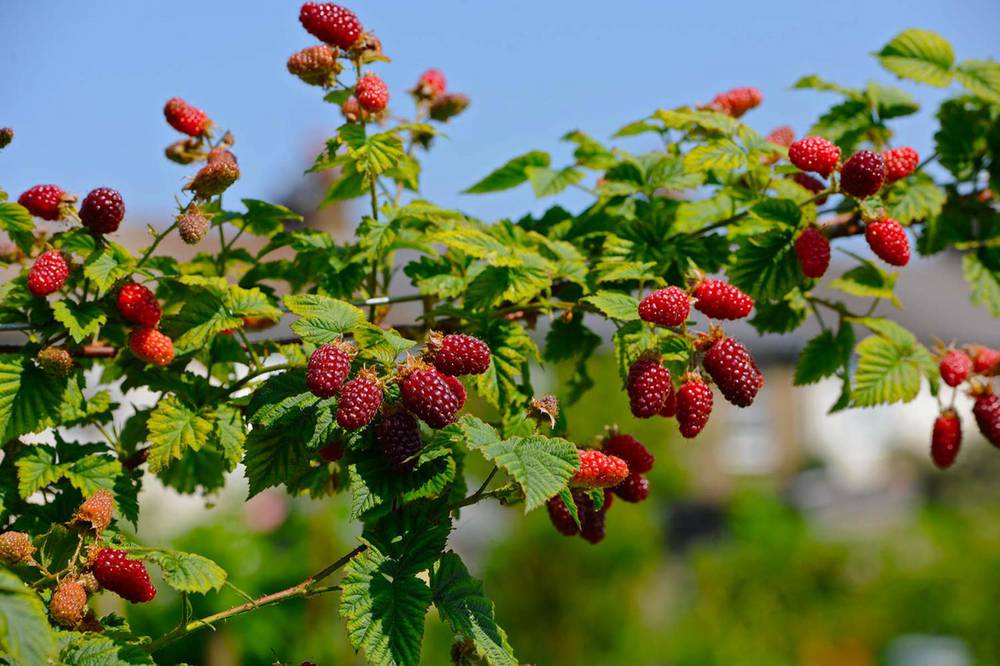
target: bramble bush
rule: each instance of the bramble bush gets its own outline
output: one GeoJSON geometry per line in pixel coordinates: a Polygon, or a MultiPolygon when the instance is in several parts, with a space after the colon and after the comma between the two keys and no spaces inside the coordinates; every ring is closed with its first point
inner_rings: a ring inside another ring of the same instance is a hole
{"type": "MultiPolygon", "coordinates": [[[[385,61],[380,42],[344,7],[306,2],[299,20],[321,43],[292,55],[287,69],[340,108],[344,121],[309,171],[333,173],[323,205],[364,197],[370,204],[351,243],[338,243],[323,231],[286,225],[303,218],[285,207],[254,199],[226,208],[222,195],[240,176],[233,134],[178,97],[166,102],[165,119],[184,136],[166,149],[166,157],[192,170],[174,221],[137,256],[112,239],[126,212],[119,192],[101,187],[78,200],[54,185],[33,186],[14,203],[0,191],[0,225],[12,241],[3,256],[10,276],[0,291],[0,327],[26,336],[0,355],[0,528],[0,646],[7,664],[144,664],[178,638],[257,608],[294,598],[337,592],[349,639],[374,664],[417,664],[426,614],[432,605],[455,633],[454,663],[518,664],[483,587],[446,543],[459,510],[482,500],[547,511],[560,533],[601,542],[614,500],[637,503],[649,496],[654,453],[615,426],[582,446],[565,439],[566,423],[559,409],[593,387],[587,361],[603,341],[593,328],[608,321],[623,390],[635,418],[672,418],[689,439],[705,427],[717,396],[745,408],[764,387],[764,377],[747,349],[724,331],[724,322],[745,318],[762,334],[787,334],[814,316],[821,332],[802,349],[793,380],[801,385],[836,376],[844,388],[832,411],[913,400],[925,382],[943,405],[933,429],[932,460],[945,469],[960,451],[962,423],[953,402],[960,389],[975,397],[974,420],[987,440],[1000,447],[1000,399],[990,386],[1000,367],[1000,352],[979,345],[927,347],[881,311],[900,306],[892,287],[911,255],[959,250],[972,301],[1000,317],[1000,225],[993,194],[1000,185],[1000,64],[979,60],[955,61],[951,45],[935,33],[911,28],[875,54],[887,71],[901,78],[937,87],[962,86],[938,111],[934,153],[922,160],[911,147],[893,146],[891,122],[919,110],[907,91],[878,82],[851,89],[812,75],[795,87],[829,92],[838,99],[801,140],[786,126],[763,136],[740,119],[763,100],[754,87],[731,90],[702,105],[659,111],[621,128],[615,138],[655,134],[663,146],[639,155],[572,130],[562,138],[574,146],[572,163],[555,167],[541,150],[518,155],[467,189],[484,194],[527,184],[542,198],[576,187],[594,200],[577,214],[555,205],[543,214],[489,224],[419,198],[420,156],[470,101],[448,90],[443,73],[429,69],[409,93],[416,106],[411,120],[388,114],[389,89],[373,70],[385,61]],[[346,491],[363,530],[357,547],[300,583],[205,617],[192,617],[187,599],[231,585],[223,568],[201,555],[138,544],[120,529],[140,521],[138,494],[148,473],[180,493],[214,494],[241,463],[252,495],[275,486],[316,499],[346,491]],[[136,636],[122,616],[97,617],[87,600],[104,589],[134,603],[157,603],[149,566],[183,597],[178,626],[163,636],[136,636]],[[543,361],[575,369],[556,395],[535,395],[529,368],[543,361]],[[175,231],[189,245],[217,232],[219,248],[184,261],[156,250],[175,231]],[[853,265],[827,280],[833,242],[863,233],[874,257],[844,251],[853,265]],[[422,303],[417,321],[393,327],[384,324],[393,304],[422,303]],[[467,456],[483,456],[493,467],[486,478],[469,487],[463,471],[467,456]],[[125,396],[140,388],[159,396],[151,408],[115,403],[110,388],[125,396]],[[293,338],[253,336],[288,317],[293,338]],[[490,414],[462,413],[469,390],[490,406],[490,414]],[[67,223],[49,236],[34,218],[67,223]],[[390,294],[404,278],[411,288],[390,294]]],[[[15,137],[5,128],[0,148],[15,137]]]]}

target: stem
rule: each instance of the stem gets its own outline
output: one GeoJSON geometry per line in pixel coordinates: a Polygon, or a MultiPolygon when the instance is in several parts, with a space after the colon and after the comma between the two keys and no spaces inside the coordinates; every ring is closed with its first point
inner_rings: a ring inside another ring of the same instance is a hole
{"type": "Polygon", "coordinates": [[[140,258],[133,270],[134,271],[138,271],[150,257],[165,237],[177,227],[177,221],[175,217],[174,222],[166,229],[161,233],[155,236],[153,242],[140,258]]]}
{"type": "Polygon", "coordinates": [[[290,363],[261,367],[249,373],[230,387],[228,394],[234,393],[251,381],[262,375],[277,371],[294,369],[296,366],[290,363]]]}
{"type": "Polygon", "coordinates": [[[477,490],[471,495],[451,506],[448,510],[453,510],[476,503],[487,497],[491,496],[500,489],[488,492],[487,493],[486,488],[496,475],[499,469],[495,464],[491,471],[477,490]]]}
{"type": "MultiPolygon", "coordinates": [[[[374,220],[378,220],[377,178],[373,173],[370,177],[370,189],[371,212],[374,220]]],[[[368,290],[370,299],[376,297],[378,272],[378,257],[376,256],[372,260],[371,272],[369,278],[368,290]]],[[[374,322],[377,308],[374,304],[369,307],[369,321],[374,322]]]]}
{"type": "Polygon", "coordinates": [[[262,366],[259,358],[245,333],[241,328],[237,328],[236,331],[241,340],[245,346],[250,356],[255,369],[259,370],[262,366]]]}

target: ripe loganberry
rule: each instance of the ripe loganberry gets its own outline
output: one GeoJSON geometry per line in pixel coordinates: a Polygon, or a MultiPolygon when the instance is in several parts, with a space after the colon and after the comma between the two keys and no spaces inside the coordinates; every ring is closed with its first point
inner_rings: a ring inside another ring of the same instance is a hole
{"type": "Polygon", "coordinates": [[[204,111],[189,104],[179,97],[173,97],[165,104],[164,113],[167,122],[176,130],[193,137],[199,136],[207,132],[212,123],[204,111]]]}
{"type": "Polygon", "coordinates": [[[727,337],[715,342],[705,354],[703,361],[704,368],[716,383],[726,400],[739,407],[746,407],[751,405],[757,393],[763,385],[762,375],[746,347],[731,337],[727,337]]]}
{"type": "Polygon", "coordinates": [[[605,537],[606,515],[611,506],[614,494],[608,489],[604,489],[604,501],[600,509],[597,509],[589,493],[578,490],[574,491],[573,495],[581,522],[581,537],[592,544],[600,543],[605,537]]]}
{"type": "MultiPolygon", "coordinates": [[[[823,182],[807,173],[801,172],[792,175],[792,180],[797,184],[810,192],[814,195],[816,195],[825,190],[826,186],[823,182]]],[[[817,205],[824,205],[829,198],[825,195],[814,200],[817,205]]]]}
{"type": "Polygon", "coordinates": [[[465,388],[461,381],[457,377],[441,373],[441,375],[458,400],[460,409],[464,407],[467,397],[467,393],[465,388]]]}
{"type": "Polygon", "coordinates": [[[197,206],[192,204],[182,213],[176,219],[179,235],[186,244],[193,245],[199,243],[205,236],[209,230],[210,220],[197,206]]]}
{"type": "Polygon", "coordinates": [[[631,473],[626,479],[612,489],[614,493],[624,501],[632,503],[638,503],[643,501],[648,498],[650,491],[650,485],[648,480],[642,474],[636,473],[631,473]]]}
{"type": "Polygon", "coordinates": [[[350,373],[351,353],[351,347],[343,343],[337,343],[322,345],[313,351],[307,364],[306,384],[310,391],[319,398],[329,398],[337,394],[350,373]]]}
{"type": "Polygon", "coordinates": [[[754,302],[752,298],[733,285],[722,280],[706,279],[701,282],[694,291],[695,300],[695,308],[710,318],[726,320],[736,320],[747,316],[753,308],[754,302]]]}
{"type": "Polygon", "coordinates": [[[332,86],[336,81],[336,77],[342,68],[338,60],[338,49],[325,44],[321,44],[305,48],[292,55],[287,62],[288,71],[307,84],[321,86],[332,86]]]}
{"type": "Polygon", "coordinates": [[[30,560],[35,552],[35,548],[29,535],[25,533],[16,531],[7,531],[0,534],[0,560],[8,564],[15,564],[30,560]]]}
{"type": "Polygon", "coordinates": [[[109,548],[104,548],[98,552],[92,568],[94,576],[102,587],[115,593],[133,603],[141,603],[151,601],[156,596],[156,589],[152,584],[145,566],[141,560],[128,559],[126,551],[109,548]]]}
{"type": "Polygon", "coordinates": [[[565,536],[574,536],[580,533],[580,529],[562,498],[558,495],[547,500],[547,508],[550,520],[558,532],[565,536]]]}
{"type": "Polygon", "coordinates": [[[451,334],[443,336],[436,332],[432,332],[428,339],[429,360],[437,370],[444,374],[456,376],[474,374],[482,374],[488,370],[491,360],[490,348],[481,340],[473,336],[465,334],[451,334]]]}
{"type": "Polygon", "coordinates": [[[980,431],[987,441],[1000,449],[1000,396],[990,392],[978,394],[973,409],[973,413],[980,431]]]}
{"type": "Polygon", "coordinates": [[[224,192],[240,178],[240,169],[234,160],[225,159],[208,163],[199,170],[183,189],[194,192],[199,199],[206,199],[224,192]]]}
{"type": "Polygon", "coordinates": [[[765,137],[767,141],[781,146],[788,147],[794,142],[795,138],[794,130],[789,126],[786,125],[775,128],[765,137]]]}
{"type": "Polygon", "coordinates": [[[414,415],[404,409],[396,408],[385,413],[375,429],[375,439],[379,446],[385,459],[393,472],[400,474],[408,472],[415,468],[417,463],[417,456],[423,448],[419,425],[414,415]]]}
{"type": "Polygon", "coordinates": [[[156,326],[159,322],[162,314],[160,305],[152,291],[142,285],[133,282],[129,282],[122,286],[119,291],[116,303],[119,312],[123,318],[132,323],[148,327],[156,326]]]}
{"type": "Polygon", "coordinates": [[[460,93],[453,93],[440,96],[433,100],[428,112],[431,119],[440,122],[447,122],[452,118],[460,114],[470,105],[471,101],[469,97],[460,93]]]}
{"type": "Polygon", "coordinates": [[[369,73],[360,78],[357,82],[355,88],[355,96],[362,108],[373,113],[378,113],[386,108],[389,98],[389,93],[388,88],[384,81],[376,75],[369,73]]]}
{"type": "Polygon", "coordinates": [[[751,109],[760,105],[763,100],[763,94],[755,87],[740,87],[718,94],[708,106],[717,111],[738,118],[751,109]]]}
{"type": "Polygon", "coordinates": [[[912,147],[901,147],[883,151],[882,156],[886,165],[886,182],[891,183],[911,175],[915,170],[919,163],[919,155],[912,147]]]}
{"type": "Polygon", "coordinates": [[[174,360],[174,351],[171,338],[152,327],[143,327],[134,330],[129,337],[129,347],[133,354],[140,359],[148,363],[159,366],[169,365],[174,360]]]}
{"type": "Polygon", "coordinates": [[[71,195],[67,195],[57,185],[36,185],[23,192],[18,199],[18,203],[29,211],[31,215],[49,221],[62,220],[65,216],[67,204],[75,200],[71,195]]]}
{"type": "Polygon", "coordinates": [[[322,3],[308,2],[302,5],[299,18],[302,25],[308,32],[323,42],[345,49],[351,48],[358,40],[362,33],[361,23],[354,12],[344,7],[331,3],[322,3]]]}
{"type": "Polygon", "coordinates": [[[431,68],[423,72],[419,78],[417,84],[412,92],[419,99],[431,100],[446,94],[447,86],[445,76],[439,69],[431,68]]]}
{"type": "Polygon", "coordinates": [[[335,462],[341,460],[344,455],[344,444],[340,439],[335,439],[319,450],[319,455],[324,461],[331,462],[335,462]]]}
{"type": "Polygon", "coordinates": [[[821,278],[828,268],[831,257],[830,241],[817,227],[809,226],[800,233],[794,244],[794,248],[801,270],[806,277],[813,278],[821,278]]]}
{"type": "Polygon", "coordinates": [[[105,489],[100,489],[82,503],[73,518],[74,522],[80,522],[89,523],[96,532],[102,532],[109,526],[112,520],[116,506],[114,498],[111,492],[105,489]]]}
{"type": "Polygon", "coordinates": [[[622,482],[629,473],[629,468],[625,461],[615,455],[609,455],[597,450],[578,450],[580,466],[571,479],[571,484],[579,487],[596,488],[610,488],[622,482]]]}
{"type": "Polygon", "coordinates": [[[856,198],[861,199],[874,195],[879,191],[885,182],[886,174],[886,165],[881,155],[867,150],[860,150],[850,157],[841,167],[841,190],[846,193],[856,198]]]}
{"type": "Polygon", "coordinates": [[[59,347],[46,347],[39,351],[36,357],[36,360],[40,368],[48,375],[54,377],[65,377],[69,375],[75,365],[71,355],[65,348],[59,347]]]}
{"type": "Polygon", "coordinates": [[[644,354],[631,365],[626,381],[626,387],[629,398],[631,411],[634,416],[641,419],[650,418],[656,415],[663,409],[673,390],[670,373],[662,364],[657,354],[644,354]]]}
{"type": "Polygon", "coordinates": [[[337,424],[347,430],[354,430],[366,426],[372,421],[381,405],[383,393],[378,383],[376,374],[368,370],[362,370],[355,378],[345,383],[341,390],[336,416],[337,424]]]}
{"type": "Polygon", "coordinates": [[[971,348],[970,353],[973,360],[973,371],[977,374],[989,376],[1000,373],[1000,351],[986,346],[979,345],[971,348]]]}
{"type": "Polygon", "coordinates": [[[936,419],[933,426],[931,446],[930,452],[932,460],[936,467],[942,470],[949,468],[954,462],[959,452],[962,437],[961,428],[961,422],[954,410],[949,409],[942,412],[936,419]]]}
{"type": "Polygon", "coordinates": [[[82,224],[93,234],[104,234],[116,232],[125,216],[125,209],[124,202],[119,192],[111,188],[101,187],[93,190],[83,199],[79,213],[82,224]]]}
{"type": "Polygon", "coordinates": [[[440,372],[420,361],[415,361],[403,367],[400,371],[398,379],[403,404],[423,421],[433,428],[439,429],[453,423],[461,406],[458,397],[440,372]]]}
{"type": "Polygon", "coordinates": [[[794,142],[789,147],[789,159],[793,165],[804,171],[816,172],[825,177],[829,176],[835,169],[841,157],[841,151],[835,144],[825,138],[814,136],[809,136],[794,142]]]}
{"type": "Polygon", "coordinates": [[[690,311],[690,298],[686,292],[674,285],[663,289],[658,289],[646,295],[640,302],[638,308],[639,315],[642,320],[668,327],[674,327],[682,325],[688,318],[690,311]]]}
{"type": "Polygon", "coordinates": [[[629,469],[630,473],[644,474],[652,469],[655,459],[647,447],[634,437],[627,434],[617,434],[607,438],[603,443],[602,450],[606,453],[624,460],[629,469]]]}
{"type": "Polygon", "coordinates": [[[973,362],[968,355],[961,351],[957,350],[948,350],[941,359],[939,363],[939,369],[942,380],[949,386],[956,387],[965,381],[969,376],[973,368],[973,362]]]}
{"type": "Polygon", "coordinates": [[[712,410],[713,398],[711,389],[700,377],[692,376],[685,380],[677,392],[677,418],[682,436],[686,438],[692,438],[699,434],[707,423],[712,410]]]}
{"type": "Polygon", "coordinates": [[[69,275],[69,267],[63,255],[58,250],[48,250],[37,257],[29,271],[27,283],[29,291],[36,296],[46,296],[59,290],[65,283],[69,275]]]}
{"type": "Polygon", "coordinates": [[[675,391],[671,391],[666,400],[663,407],[658,414],[663,417],[670,418],[675,416],[677,411],[676,393],[675,391]]]}
{"type": "Polygon", "coordinates": [[[65,578],[58,584],[53,592],[49,605],[50,616],[60,625],[69,628],[73,628],[80,624],[83,619],[87,603],[87,593],[82,584],[73,578],[65,578]]]}
{"type": "Polygon", "coordinates": [[[910,245],[905,230],[900,223],[890,217],[867,223],[865,231],[865,238],[873,252],[882,260],[891,265],[901,267],[908,263],[910,256],[910,245]]]}

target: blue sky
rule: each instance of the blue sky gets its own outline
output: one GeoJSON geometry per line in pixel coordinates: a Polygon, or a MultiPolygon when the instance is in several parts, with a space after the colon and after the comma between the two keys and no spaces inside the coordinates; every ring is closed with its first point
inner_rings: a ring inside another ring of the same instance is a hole
{"type": "MultiPolygon", "coordinates": [[[[576,127],[604,139],[618,127],[653,110],[707,100],[720,90],[752,84],[764,91],[765,104],[746,118],[762,132],[787,122],[801,133],[832,100],[829,95],[788,89],[800,75],[816,73],[852,86],[872,79],[893,82],[869,54],[908,26],[935,29],[955,44],[957,58],[1000,57],[1000,4],[996,0],[876,2],[651,2],[429,0],[418,2],[370,0],[351,4],[366,27],[377,32],[393,62],[376,68],[389,84],[397,113],[411,110],[405,91],[425,67],[444,69],[451,89],[469,94],[474,103],[425,162],[424,196],[490,219],[540,210],[554,202],[536,203],[527,188],[494,196],[459,195],[459,191],[510,157],[535,147],[553,151],[557,161],[569,153],[558,137],[576,127]]],[[[235,131],[243,177],[235,189],[236,196],[275,199],[297,182],[316,145],[340,123],[339,113],[320,94],[287,74],[284,63],[291,52],[314,42],[297,23],[299,2],[172,1],[168,2],[34,2],[0,1],[0,82],[0,124],[16,128],[17,140],[0,155],[0,185],[15,195],[33,184],[54,182],[79,195],[101,184],[121,190],[134,223],[168,213],[189,169],[165,161],[161,150],[178,136],[162,120],[164,100],[176,94],[209,111],[216,122],[235,131]]],[[[934,120],[925,112],[897,124],[900,140],[927,152],[934,120]]],[[[902,82],[922,102],[932,104],[947,94],[902,82]]],[[[579,205],[571,193],[565,203],[579,205]]]]}

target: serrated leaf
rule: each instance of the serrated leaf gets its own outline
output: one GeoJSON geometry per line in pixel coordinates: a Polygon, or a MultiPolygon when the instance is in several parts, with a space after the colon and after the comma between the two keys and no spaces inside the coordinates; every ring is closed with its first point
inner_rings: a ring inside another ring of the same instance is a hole
{"type": "Polygon", "coordinates": [[[15,463],[18,473],[18,491],[22,499],[26,499],[36,492],[63,478],[66,471],[67,465],[56,463],[53,449],[42,446],[34,446],[20,453],[15,463]]]}
{"type": "Polygon", "coordinates": [[[6,231],[12,240],[26,255],[30,255],[34,241],[34,225],[33,218],[26,208],[17,203],[3,202],[0,205],[0,229],[6,231]]]}
{"type": "Polygon", "coordinates": [[[464,193],[484,193],[500,191],[513,188],[529,180],[528,167],[547,167],[551,164],[549,154],[541,151],[532,151],[512,159],[464,191],[464,193]]]}
{"type": "Polygon", "coordinates": [[[577,183],[583,178],[584,174],[581,170],[570,166],[560,170],[555,170],[545,167],[528,166],[524,169],[537,199],[556,195],[568,187],[577,183]]]}
{"type": "Polygon", "coordinates": [[[246,214],[237,222],[241,228],[252,235],[270,238],[284,230],[286,221],[299,222],[303,219],[301,215],[284,206],[254,199],[243,199],[242,202],[247,210],[246,214]]]}
{"type": "Polygon", "coordinates": [[[809,89],[821,91],[835,92],[849,98],[856,99],[860,99],[862,95],[860,91],[849,88],[826,80],[816,75],[808,75],[799,79],[792,87],[796,89],[809,89]]]}
{"type": "Polygon", "coordinates": [[[96,247],[85,260],[83,267],[84,276],[93,282],[97,288],[99,296],[105,294],[118,280],[126,275],[131,261],[131,256],[126,249],[114,243],[108,244],[96,247]]]}
{"type": "Polygon", "coordinates": [[[984,306],[993,317],[1000,317],[1000,272],[990,270],[975,253],[970,253],[963,256],[962,263],[964,276],[970,287],[970,299],[973,304],[984,306]]]}
{"type": "Polygon", "coordinates": [[[795,368],[794,383],[797,386],[812,384],[817,382],[824,378],[835,374],[842,365],[842,359],[835,353],[836,347],[836,341],[832,331],[824,330],[820,334],[808,341],[802,350],[795,368]]]}
{"type": "Polygon", "coordinates": [[[121,462],[109,455],[98,454],[94,453],[83,457],[69,465],[65,472],[65,476],[75,488],[81,492],[85,498],[100,490],[110,490],[114,488],[116,479],[122,470],[121,462]]]}
{"type": "Polygon", "coordinates": [[[727,272],[732,283],[755,298],[760,299],[781,299],[793,289],[799,285],[803,278],[794,250],[795,229],[777,229],[765,233],[752,236],[744,240],[727,272]]]}
{"type": "Polygon", "coordinates": [[[311,393],[305,385],[305,371],[296,369],[271,376],[260,385],[253,394],[246,409],[247,420],[254,424],[269,427],[288,417],[298,416],[302,410],[319,402],[319,398],[311,393]]]}
{"type": "Polygon", "coordinates": [[[36,432],[53,424],[59,417],[69,383],[67,378],[55,378],[46,374],[29,359],[16,356],[0,356],[0,431],[4,432],[2,441],[8,441],[26,433],[36,432]]]}
{"type": "Polygon", "coordinates": [[[538,351],[534,342],[521,325],[507,321],[493,321],[486,330],[480,331],[480,336],[490,348],[492,353],[492,361],[487,371],[476,378],[476,390],[481,397],[498,409],[503,405],[504,409],[516,408],[527,400],[527,396],[520,392],[518,378],[523,362],[538,356],[538,351]]]}
{"type": "Polygon", "coordinates": [[[174,550],[155,548],[134,549],[133,554],[146,561],[154,563],[162,569],[164,582],[177,591],[203,594],[213,590],[221,589],[227,578],[225,570],[213,561],[200,555],[174,550]]]}
{"type": "Polygon", "coordinates": [[[905,225],[915,221],[931,218],[940,214],[946,199],[945,193],[934,181],[929,175],[921,172],[911,176],[893,186],[886,199],[890,216],[905,225]]]}
{"type": "Polygon", "coordinates": [[[894,292],[894,288],[898,275],[884,271],[872,262],[866,261],[860,265],[849,270],[829,283],[829,287],[856,296],[871,298],[882,298],[888,300],[897,307],[902,306],[894,292]]]}
{"type": "Polygon", "coordinates": [[[959,82],[972,93],[994,104],[1000,104],[1000,63],[990,60],[966,60],[958,64],[955,74],[959,82]]]}
{"type": "Polygon", "coordinates": [[[750,208],[750,214],[755,218],[762,221],[795,228],[799,226],[802,216],[802,212],[798,204],[790,199],[776,198],[770,198],[756,204],[750,208]]]}
{"type": "Polygon", "coordinates": [[[858,364],[855,373],[851,397],[853,405],[864,407],[897,402],[910,402],[920,393],[922,373],[927,365],[933,365],[933,360],[926,348],[918,343],[902,345],[880,335],[873,335],[866,338],[857,346],[858,364]]]}
{"type": "Polygon", "coordinates": [[[104,311],[97,303],[89,302],[79,304],[67,299],[53,303],[52,308],[54,318],[65,326],[70,336],[75,342],[79,343],[96,334],[107,321],[107,317],[104,311]]]}
{"type": "Polygon", "coordinates": [[[729,139],[718,139],[695,147],[685,155],[683,164],[686,171],[691,172],[704,172],[712,170],[730,171],[747,167],[747,154],[739,145],[729,139]]]}
{"type": "Polygon", "coordinates": [[[808,315],[808,304],[797,290],[793,290],[790,295],[781,301],[773,302],[755,302],[755,315],[748,321],[762,334],[771,333],[783,334],[795,330],[804,322],[808,315]]]}
{"type": "Polygon", "coordinates": [[[599,291],[580,300],[591,304],[608,317],[614,319],[622,321],[633,321],[639,319],[638,310],[639,301],[628,293],[605,290],[599,291]]]}
{"type": "Polygon", "coordinates": [[[901,77],[943,88],[950,83],[952,75],[951,69],[954,63],[954,54],[950,43],[937,33],[920,29],[907,29],[895,37],[876,54],[883,67],[901,77]]]}
{"type": "Polygon", "coordinates": [[[352,497],[351,518],[368,521],[391,510],[396,499],[406,504],[417,499],[435,497],[441,494],[456,477],[456,465],[449,449],[428,444],[420,454],[414,469],[403,475],[391,470],[384,457],[366,450],[357,461],[349,463],[347,467],[352,497]]]}
{"type": "Polygon", "coordinates": [[[119,643],[108,636],[94,633],[62,632],[60,636],[61,649],[58,663],[62,666],[153,666],[154,663],[150,654],[140,646],[119,643]]]}
{"type": "Polygon", "coordinates": [[[287,295],[284,300],[286,306],[293,313],[302,317],[292,324],[291,329],[305,341],[317,344],[327,344],[339,339],[347,332],[365,322],[365,315],[360,309],[344,301],[321,295],[307,294],[303,295],[287,295]]]}
{"type": "Polygon", "coordinates": [[[616,160],[612,152],[584,132],[575,130],[564,135],[561,140],[573,143],[577,146],[573,153],[578,164],[591,169],[607,169],[614,165],[616,160]]]}
{"type": "Polygon", "coordinates": [[[919,106],[911,96],[900,88],[882,85],[874,82],[869,82],[866,92],[870,105],[875,108],[880,120],[884,120],[911,115],[919,110],[919,106]]]}
{"type": "Polygon", "coordinates": [[[172,395],[161,400],[151,414],[148,421],[148,440],[150,444],[148,456],[148,468],[150,472],[156,473],[164,469],[174,460],[180,459],[184,452],[188,450],[198,451],[205,444],[213,429],[212,414],[194,410],[182,402],[176,396],[172,395]]]}
{"type": "Polygon", "coordinates": [[[472,257],[485,260],[491,267],[516,266],[521,265],[521,260],[512,249],[496,238],[483,231],[467,227],[460,227],[439,232],[431,236],[430,241],[436,243],[441,243],[449,247],[460,251],[472,257]]]}
{"type": "Polygon", "coordinates": [[[57,654],[57,644],[55,636],[49,625],[44,607],[40,598],[13,573],[4,569],[0,569],[0,653],[16,665],[38,665],[52,663],[57,654]]]}
{"type": "Polygon", "coordinates": [[[249,496],[252,497],[268,487],[277,486],[296,476],[308,466],[310,455],[302,440],[301,433],[280,426],[272,428],[256,427],[246,437],[244,463],[249,484],[249,496]]]}
{"type": "Polygon", "coordinates": [[[214,436],[222,450],[223,456],[232,469],[239,463],[243,456],[243,447],[246,437],[246,432],[242,415],[239,410],[229,405],[222,405],[215,411],[215,423],[214,436]]]}

